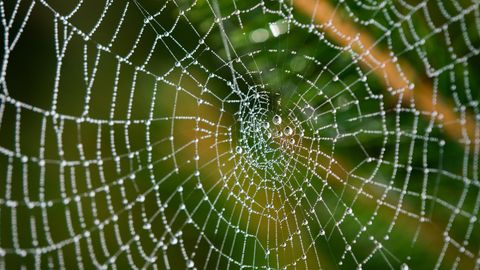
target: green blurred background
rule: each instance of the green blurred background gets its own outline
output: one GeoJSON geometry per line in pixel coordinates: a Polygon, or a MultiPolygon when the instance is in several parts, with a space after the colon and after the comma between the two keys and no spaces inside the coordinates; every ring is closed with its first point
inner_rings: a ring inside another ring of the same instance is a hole
{"type": "Polygon", "coordinates": [[[317,0],[335,8],[332,18],[341,18],[376,41],[374,49],[385,51],[413,68],[412,83],[428,82],[433,88],[432,100],[442,99],[457,116],[470,115],[474,131],[469,137],[467,123],[436,121],[436,115],[418,106],[419,99],[401,102],[373,68],[360,64],[355,52],[344,47],[340,39],[328,34],[328,25],[314,20],[315,9],[308,14],[291,1],[187,1],[16,1],[2,2],[3,75],[0,114],[0,267],[10,269],[27,268],[137,268],[259,269],[276,268],[321,269],[351,268],[378,269],[478,269],[480,244],[479,214],[480,200],[479,165],[479,74],[480,26],[478,1],[337,1],[317,0]],[[274,135],[288,126],[294,129],[293,141],[274,135]],[[451,137],[446,129],[462,129],[464,137],[451,137]],[[284,119],[278,127],[270,121],[275,114],[284,119]]]}

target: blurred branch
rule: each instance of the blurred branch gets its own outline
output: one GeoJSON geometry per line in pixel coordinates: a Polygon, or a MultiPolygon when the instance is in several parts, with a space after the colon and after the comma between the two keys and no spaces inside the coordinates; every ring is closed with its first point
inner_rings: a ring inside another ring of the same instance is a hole
{"type": "MultiPolygon", "coordinates": [[[[369,69],[380,78],[386,88],[392,87],[394,91],[400,93],[401,102],[406,103],[410,101],[415,103],[417,108],[428,113],[436,112],[435,119],[439,124],[446,123],[443,127],[446,134],[454,140],[474,142],[477,127],[475,119],[466,112],[459,116],[451,103],[446,101],[433,90],[431,82],[416,76],[414,69],[405,61],[399,60],[395,61],[388,53],[380,49],[368,32],[361,31],[346,19],[341,17],[339,12],[326,0],[292,0],[296,9],[312,17],[318,24],[322,24],[327,35],[339,44],[346,47],[350,47],[359,55],[362,65],[369,69]],[[409,89],[412,82],[416,83],[414,89],[409,89]]],[[[443,238],[436,229],[433,223],[428,222],[421,225],[425,228],[423,236],[429,242],[439,246],[444,242],[443,238]]],[[[342,170],[348,170],[347,161],[336,158],[335,164],[340,165],[341,170],[336,166],[329,166],[333,174],[342,175],[342,170]]],[[[364,186],[365,193],[379,199],[381,194],[364,186]]],[[[447,252],[445,256],[454,262],[457,255],[447,252]]],[[[416,227],[412,221],[401,228],[412,229],[416,227]]],[[[405,201],[402,209],[413,213],[405,201]]],[[[369,203],[364,200],[359,200],[362,206],[369,203]]],[[[473,146],[469,149],[473,152],[473,146]]],[[[428,246],[424,247],[429,250],[428,246]]]]}
{"type": "MultiPolygon", "coordinates": [[[[434,91],[431,82],[416,76],[414,68],[405,61],[396,61],[385,51],[379,48],[375,41],[368,32],[362,31],[356,28],[354,24],[350,22],[346,18],[342,18],[336,8],[331,5],[328,0],[292,0],[294,8],[310,16],[319,24],[323,24],[325,33],[332,39],[342,46],[349,47],[359,55],[361,62],[359,62],[378,76],[386,87],[392,87],[396,93],[401,93],[399,97],[403,103],[414,102],[419,110],[430,113],[434,113],[435,120],[440,124],[445,123],[443,126],[446,134],[456,141],[471,142],[475,142],[476,122],[474,118],[466,112],[459,116],[451,103],[445,100],[434,91]],[[410,83],[414,83],[414,89],[410,89],[410,83]]],[[[473,147],[469,148],[473,151],[473,147]]]]}
{"type": "MultiPolygon", "coordinates": [[[[398,201],[397,205],[387,202],[387,199],[382,199],[383,206],[392,210],[392,216],[378,215],[375,217],[382,222],[395,222],[395,226],[401,230],[406,235],[415,235],[417,230],[421,229],[421,237],[423,241],[417,242],[417,246],[421,247],[425,252],[435,256],[437,247],[441,247],[445,242],[442,231],[437,225],[435,221],[426,216],[421,217],[417,214],[413,205],[406,200],[399,201],[400,199],[396,198],[398,201]],[[397,207],[400,214],[404,215],[409,218],[399,219],[395,213],[397,207]],[[419,219],[426,218],[423,222],[419,219]],[[392,217],[395,219],[390,219],[392,217]]],[[[332,158],[328,168],[329,171],[326,180],[330,186],[346,186],[345,191],[352,197],[357,197],[356,201],[358,209],[374,209],[378,204],[378,200],[388,193],[390,197],[396,196],[387,190],[381,191],[373,185],[364,184],[359,189],[349,185],[345,180],[350,172],[352,172],[352,167],[347,160],[337,156],[336,158],[332,158]]],[[[458,253],[453,249],[449,249],[444,254],[446,260],[453,263],[458,257],[458,253]]],[[[474,260],[467,259],[462,262],[466,268],[473,268],[475,263],[474,260]]]]}

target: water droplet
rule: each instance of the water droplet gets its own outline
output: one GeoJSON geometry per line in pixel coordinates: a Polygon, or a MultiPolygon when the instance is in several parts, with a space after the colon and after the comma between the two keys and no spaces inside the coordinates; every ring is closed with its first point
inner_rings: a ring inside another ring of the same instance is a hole
{"type": "Polygon", "coordinates": [[[290,144],[294,144],[295,143],[295,139],[292,138],[289,140],[290,144]]]}
{"type": "Polygon", "coordinates": [[[293,134],[293,129],[291,127],[287,126],[284,128],[284,134],[287,136],[289,136],[293,134]]]}
{"type": "Polygon", "coordinates": [[[269,122],[263,122],[262,126],[266,129],[268,129],[270,126],[269,122]]]}
{"type": "Polygon", "coordinates": [[[303,113],[308,117],[309,117],[313,116],[315,112],[314,108],[310,107],[311,106],[307,106],[303,109],[303,113]]]}
{"type": "Polygon", "coordinates": [[[282,123],[282,119],[279,115],[275,115],[272,120],[273,124],[276,125],[280,125],[282,123]]]}
{"type": "Polygon", "coordinates": [[[241,146],[237,146],[236,148],[236,152],[239,154],[241,154],[243,152],[243,148],[241,146]]]}
{"type": "Polygon", "coordinates": [[[188,260],[186,265],[188,269],[189,268],[193,268],[194,266],[194,262],[192,260],[188,260]]]}

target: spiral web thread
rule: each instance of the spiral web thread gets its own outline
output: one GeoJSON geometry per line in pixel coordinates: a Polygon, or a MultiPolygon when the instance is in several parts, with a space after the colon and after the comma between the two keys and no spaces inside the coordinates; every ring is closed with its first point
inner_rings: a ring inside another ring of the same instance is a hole
{"type": "Polygon", "coordinates": [[[43,1],[0,1],[3,40],[0,105],[0,269],[21,265],[38,268],[217,268],[375,268],[407,269],[422,265],[431,268],[480,268],[479,219],[480,196],[479,169],[479,129],[478,85],[474,82],[480,48],[480,13],[478,1],[443,0],[409,1],[332,1],[333,16],[342,16],[374,36],[374,44],[361,55],[352,48],[362,42],[342,35],[342,30],[330,20],[324,23],[315,19],[318,9],[305,14],[297,10],[295,1],[177,1],[43,1]],[[418,76],[432,82],[432,105],[441,98],[450,100],[458,119],[446,123],[442,110],[420,108],[412,92],[419,90],[400,64],[402,58],[416,59],[418,76]],[[398,89],[376,69],[391,64],[407,87],[398,89]],[[380,48],[387,52],[388,59],[377,66],[361,64],[365,57],[375,62],[370,52],[380,48]],[[451,137],[446,130],[454,126],[461,137],[451,137]],[[329,31],[338,34],[336,40],[327,35],[329,31]],[[430,53],[435,46],[442,53],[430,53]]]}

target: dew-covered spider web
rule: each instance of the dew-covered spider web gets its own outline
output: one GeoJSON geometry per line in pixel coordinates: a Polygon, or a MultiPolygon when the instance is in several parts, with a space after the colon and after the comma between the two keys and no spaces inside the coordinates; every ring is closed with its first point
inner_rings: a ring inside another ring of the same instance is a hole
{"type": "Polygon", "coordinates": [[[0,5],[2,45],[0,75],[0,268],[147,269],[480,269],[480,183],[479,179],[480,125],[480,1],[476,0],[175,0],[1,0],[0,5]]]}

